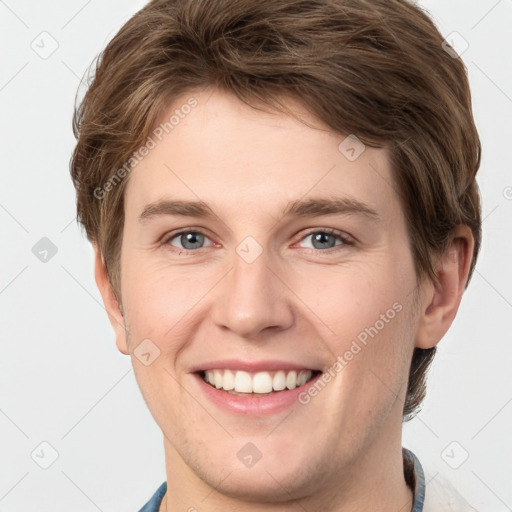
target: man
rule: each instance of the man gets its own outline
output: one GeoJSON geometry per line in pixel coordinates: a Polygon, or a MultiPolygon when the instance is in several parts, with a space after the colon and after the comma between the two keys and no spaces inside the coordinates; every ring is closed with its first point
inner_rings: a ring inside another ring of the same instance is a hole
{"type": "Polygon", "coordinates": [[[438,343],[452,323],[476,261],[480,243],[480,202],[475,177],[480,161],[480,145],[471,110],[470,93],[463,63],[443,48],[443,39],[431,21],[417,6],[403,0],[302,0],[262,2],[243,0],[155,0],[130,19],[104,50],[94,79],[75,117],[76,146],[72,162],[79,218],[96,250],[95,274],[121,353],[130,355],[143,396],[164,437],[167,478],[142,511],[298,510],[353,511],[474,510],[453,490],[437,483],[427,487],[420,461],[401,445],[402,421],[413,416],[425,395],[425,375],[438,343]]]}

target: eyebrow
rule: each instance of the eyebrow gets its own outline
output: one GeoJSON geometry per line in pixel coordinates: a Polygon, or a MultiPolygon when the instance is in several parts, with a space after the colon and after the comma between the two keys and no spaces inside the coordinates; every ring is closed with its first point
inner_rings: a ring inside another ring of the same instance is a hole
{"type": "MultiPolygon", "coordinates": [[[[379,219],[378,213],[369,206],[353,198],[347,197],[333,197],[331,198],[312,198],[305,200],[296,200],[289,203],[283,212],[283,217],[311,217],[327,215],[356,214],[366,216],[375,220],[379,219]]],[[[166,215],[199,217],[204,218],[213,218],[217,216],[209,206],[203,201],[162,200],[145,205],[139,217],[139,222],[144,222],[154,217],[166,215]]]]}

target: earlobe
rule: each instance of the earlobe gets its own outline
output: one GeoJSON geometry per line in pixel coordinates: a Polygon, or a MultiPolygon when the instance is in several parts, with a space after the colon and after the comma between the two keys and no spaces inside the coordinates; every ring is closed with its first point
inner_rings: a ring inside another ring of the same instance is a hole
{"type": "Polygon", "coordinates": [[[415,346],[424,349],[432,348],[441,340],[451,325],[457,313],[467,281],[472,259],[474,244],[474,238],[469,227],[460,225],[455,228],[452,241],[446,251],[439,257],[436,267],[437,283],[426,279],[422,285],[420,317],[415,346]]]}
{"type": "Polygon", "coordinates": [[[129,353],[127,343],[125,324],[121,307],[115,295],[99,248],[95,244],[94,248],[95,258],[94,269],[95,267],[95,280],[103,300],[104,305],[115,334],[117,347],[119,351],[126,355],[129,353]]]}

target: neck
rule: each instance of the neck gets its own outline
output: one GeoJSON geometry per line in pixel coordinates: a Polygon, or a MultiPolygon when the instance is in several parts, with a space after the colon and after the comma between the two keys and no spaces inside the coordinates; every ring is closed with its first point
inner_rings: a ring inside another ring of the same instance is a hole
{"type": "MultiPolygon", "coordinates": [[[[399,425],[386,425],[377,439],[345,467],[331,466],[335,471],[326,472],[316,467],[319,478],[315,481],[315,471],[311,471],[312,492],[298,491],[292,495],[288,490],[281,488],[280,498],[265,498],[272,501],[258,501],[228,490],[233,488],[225,485],[235,477],[236,469],[223,467],[223,472],[215,476],[216,484],[212,485],[206,482],[209,478],[200,478],[183,460],[167,438],[164,442],[166,460],[167,482],[167,492],[162,502],[160,512],[173,512],[179,510],[209,512],[230,511],[253,512],[292,512],[301,507],[306,510],[321,510],[325,512],[368,512],[376,510],[387,512],[408,512],[412,510],[413,500],[413,493],[406,483],[404,476],[401,440],[401,416],[399,425]]],[[[266,485],[275,486],[277,482],[270,480],[266,485]]],[[[209,465],[206,457],[202,464],[209,465]]]]}

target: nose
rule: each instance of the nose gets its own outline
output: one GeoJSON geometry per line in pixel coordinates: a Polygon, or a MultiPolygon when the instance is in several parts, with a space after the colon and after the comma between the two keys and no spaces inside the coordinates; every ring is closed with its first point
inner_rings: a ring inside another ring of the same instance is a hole
{"type": "Polygon", "coordinates": [[[270,333],[286,329],[293,325],[294,319],[292,300],[293,295],[283,281],[278,271],[271,268],[269,259],[264,251],[255,261],[248,262],[235,251],[232,261],[232,268],[217,287],[212,313],[213,321],[224,330],[228,329],[239,336],[245,338],[260,338],[264,330],[270,333]]]}

